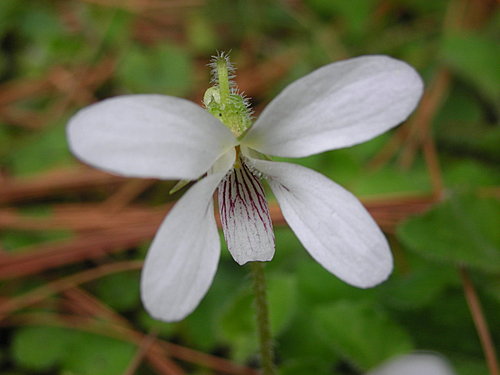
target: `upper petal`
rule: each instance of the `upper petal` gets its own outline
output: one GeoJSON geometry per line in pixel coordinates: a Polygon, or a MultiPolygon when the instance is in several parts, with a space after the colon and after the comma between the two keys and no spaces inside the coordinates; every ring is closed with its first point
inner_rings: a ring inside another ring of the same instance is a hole
{"type": "Polygon", "coordinates": [[[67,131],[71,150],[78,158],[96,167],[125,176],[170,179],[194,179],[205,173],[220,155],[236,144],[236,140],[230,131],[215,118],[202,108],[191,102],[180,98],[160,95],[130,95],[116,97],[99,102],[81,110],[70,120],[67,131]]]}
{"type": "Polygon", "coordinates": [[[153,318],[165,321],[177,321],[182,319],[192,312],[206,293],[211,284],[217,267],[220,251],[219,237],[214,215],[212,195],[224,174],[220,173],[207,176],[192,186],[176,204],[161,225],[148,252],[142,273],[141,282],[141,296],[146,309],[153,318]]]}
{"type": "Polygon", "coordinates": [[[286,221],[313,258],[329,271],[351,285],[364,288],[373,286],[385,280],[392,270],[392,256],[385,237],[377,225],[356,197],[324,176],[310,169],[293,164],[260,160],[253,160],[252,165],[268,177],[268,181],[279,203],[286,221]]]}
{"type": "Polygon", "coordinates": [[[265,154],[287,157],[303,157],[327,150],[345,147],[366,141],[384,132],[405,120],[416,106],[422,94],[423,86],[421,79],[416,71],[406,63],[386,56],[364,56],[327,65],[294,82],[284,89],[265,109],[243,140],[244,144],[265,154]]]}

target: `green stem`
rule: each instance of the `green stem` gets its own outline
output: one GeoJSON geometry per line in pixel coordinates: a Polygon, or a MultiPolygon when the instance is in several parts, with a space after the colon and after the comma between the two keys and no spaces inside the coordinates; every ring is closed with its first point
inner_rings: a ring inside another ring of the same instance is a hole
{"type": "Polygon", "coordinates": [[[250,262],[251,272],[253,280],[253,285],[255,297],[256,313],[257,323],[259,338],[262,373],[264,375],[275,375],[276,371],[274,363],[274,351],[269,319],[268,307],[266,297],[266,285],[263,262],[250,262]]]}

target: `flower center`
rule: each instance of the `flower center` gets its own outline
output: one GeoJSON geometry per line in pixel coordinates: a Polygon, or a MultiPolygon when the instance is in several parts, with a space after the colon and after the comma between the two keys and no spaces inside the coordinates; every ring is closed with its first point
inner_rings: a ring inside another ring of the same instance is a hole
{"type": "Polygon", "coordinates": [[[249,129],[252,124],[252,112],[248,100],[237,88],[232,78],[234,78],[234,68],[231,63],[227,54],[222,53],[213,57],[210,66],[212,69],[212,81],[215,85],[206,90],[204,95],[203,102],[207,110],[227,127],[231,130],[235,137],[240,137],[249,129]]]}

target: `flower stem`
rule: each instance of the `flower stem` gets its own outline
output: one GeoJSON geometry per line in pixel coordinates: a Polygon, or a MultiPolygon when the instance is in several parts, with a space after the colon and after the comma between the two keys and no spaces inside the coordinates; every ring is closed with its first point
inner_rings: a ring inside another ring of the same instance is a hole
{"type": "Polygon", "coordinates": [[[253,287],[255,296],[256,316],[259,338],[262,373],[264,375],[275,375],[276,371],[274,363],[274,351],[270,326],[268,308],[266,297],[266,285],[263,262],[250,262],[251,273],[253,280],[253,287]]]}

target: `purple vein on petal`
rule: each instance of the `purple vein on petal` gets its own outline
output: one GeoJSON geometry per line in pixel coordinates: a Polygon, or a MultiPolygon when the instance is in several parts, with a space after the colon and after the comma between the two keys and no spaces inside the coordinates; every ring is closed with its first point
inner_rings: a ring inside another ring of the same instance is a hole
{"type": "Polygon", "coordinates": [[[243,161],[240,168],[234,168],[220,184],[218,189],[219,209],[224,236],[229,250],[236,261],[241,265],[249,261],[266,261],[272,259],[274,252],[274,234],[268,206],[263,187],[258,176],[253,173],[243,161]]]}

